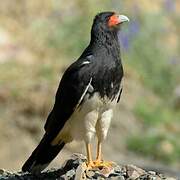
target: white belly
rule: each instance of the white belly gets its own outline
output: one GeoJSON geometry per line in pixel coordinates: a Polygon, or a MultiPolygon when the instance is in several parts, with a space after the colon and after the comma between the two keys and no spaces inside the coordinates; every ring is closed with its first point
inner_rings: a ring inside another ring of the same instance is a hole
{"type": "Polygon", "coordinates": [[[107,134],[113,114],[113,108],[116,103],[116,99],[113,101],[109,101],[108,99],[104,99],[102,100],[98,94],[99,93],[95,93],[90,99],[86,99],[84,103],[77,109],[75,111],[70,118],[71,119],[68,119],[63,128],[56,137],[53,141],[52,144],[54,145],[63,140],[65,142],[69,142],[73,140],[83,140],[87,142],[90,142],[94,135],[97,135],[98,139],[103,140],[106,138],[107,134]]]}

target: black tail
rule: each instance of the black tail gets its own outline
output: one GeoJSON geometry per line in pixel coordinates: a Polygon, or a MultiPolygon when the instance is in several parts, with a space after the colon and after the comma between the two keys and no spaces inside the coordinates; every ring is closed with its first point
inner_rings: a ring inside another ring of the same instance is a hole
{"type": "Polygon", "coordinates": [[[65,144],[66,143],[62,142],[57,145],[51,145],[51,142],[49,137],[45,134],[41,141],[34,151],[32,153],[28,160],[25,163],[22,168],[22,171],[26,172],[27,171],[36,174],[40,173],[40,172],[46,168],[49,164],[57,155],[64,146],[65,144]]]}

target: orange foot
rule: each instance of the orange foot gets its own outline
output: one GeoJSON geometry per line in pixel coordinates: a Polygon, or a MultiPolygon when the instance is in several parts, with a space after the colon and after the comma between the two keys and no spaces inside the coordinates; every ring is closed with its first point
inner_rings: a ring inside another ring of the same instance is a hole
{"type": "Polygon", "coordinates": [[[96,161],[92,161],[88,163],[87,164],[87,170],[95,169],[98,168],[99,169],[108,168],[108,169],[112,167],[113,166],[113,162],[104,161],[98,160],[94,160],[96,161]]]}
{"type": "Polygon", "coordinates": [[[87,170],[90,170],[94,168],[94,163],[95,162],[91,161],[86,164],[87,168],[87,170]]]}
{"type": "Polygon", "coordinates": [[[109,176],[109,175],[113,170],[114,169],[113,166],[114,163],[112,162],[103,161],[95,160],[96,161],[92,161],[92,162],[87,164],[86,172],[93,170],[97,170],[107,177],[109,176]]]}
{"type": "Polygon", "coordinates": [[[113,162],[104,161],[100,160],[95,160],[94,162],[93,160],[94,166],[94,167],[102,169],[103,168],[111,168],[113,164],[113,162]]]}

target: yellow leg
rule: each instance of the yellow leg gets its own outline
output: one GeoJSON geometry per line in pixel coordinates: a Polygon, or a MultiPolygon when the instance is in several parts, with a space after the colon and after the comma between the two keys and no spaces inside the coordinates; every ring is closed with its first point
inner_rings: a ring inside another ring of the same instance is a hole
{"type": "Polygon", "coordinates": [[[97,155],[96,160],[97,162],[101,162],[102,160],[102,145],[100,141],[98,141],[97,148],[97,155]]]}
{"type": "Polygon", "coordinates": [[[105,167],[108,168],[112,166],[112,162],[106,162],[102,160],[102,144],[99,140],[98,142],[97,147],[97,156],[95,161],[92,160],[91,144],[90,143],[86,143],[87,157],[87,170],[95,168],[101,168],[105,167]]]}
{"type": "Polygon", "coordinates": [[[102,160],[102,144],[99,140],[98,142],[97,147],[97,156],[95,161],[93,161],[94,165],[94,167],[111,167],[112,166],[112,162],[106,162],[102,160]]]}
{"type": "Polygon", "coordinates": [[[86,143],[87,157],[87,167],[89,168],[93,167],[94,163],[93,165],[92,157],[91,148],[91,144],[90,143],[86,143]]]}

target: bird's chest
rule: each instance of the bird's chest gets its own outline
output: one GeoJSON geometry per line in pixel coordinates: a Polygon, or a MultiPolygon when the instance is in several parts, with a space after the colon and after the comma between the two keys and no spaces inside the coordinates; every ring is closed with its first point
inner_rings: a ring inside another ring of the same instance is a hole
{"type": "Polygon", "coordinates": [[[106,95],[105,95],[102,97],[99,91],[96,91],[92,93],[87,92],[80,107],[76,110],[81,114],[83,115],[83,116],[89,112],[94,111],[98,112],[98,116],[101,116],[101,114],[109,109],[113,109],[114,107],[117,103],[118,98],[121,92],[120,93],[120,90],[115,94],[113,100],[111,97],[111,99],[106,95]]]}
{"type": "Polygon", "coordinates": [[[109,99],[112,100],[115,98],[118,93],[120,89],[120,86],[123,75],[123,70],[122,66],[118,63],[113,63],[115,64],[109,63],[103,63],[102,62],[101,67],[97,68],[97,69],[93,75],[92,83],[93,89],[94,87],[94,92],[98,92],[102,100],[102,101],[106,102],[108,98],[109,99]]]}

